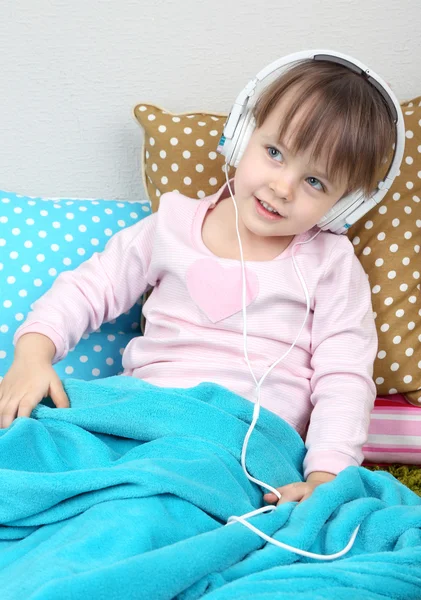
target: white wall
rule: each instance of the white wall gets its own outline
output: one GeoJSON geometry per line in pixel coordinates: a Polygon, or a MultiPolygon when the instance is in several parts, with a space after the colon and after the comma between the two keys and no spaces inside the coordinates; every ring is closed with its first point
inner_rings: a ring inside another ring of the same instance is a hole
{"type": "Polygon", "coordinates": [[[0,95],[0,189],[35,195],[117,198],[135,200],[144,195],[139,168],[141,132],[131,115],[133,104],[151,101],[175,112],[202,109],[228,112],[231,103],[247,81],[266,64],[285,54],[306,48],[323,47],[348,53],[363,61],[388,80],[401,100],[421,94],[421,2],[406,0],[149,0],[0,0],[0,60],[2,80],[0,95]]]}

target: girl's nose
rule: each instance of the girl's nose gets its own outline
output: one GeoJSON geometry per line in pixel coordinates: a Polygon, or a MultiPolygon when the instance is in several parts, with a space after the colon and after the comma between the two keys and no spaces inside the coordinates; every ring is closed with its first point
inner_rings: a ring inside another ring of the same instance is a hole
{"type": "Polygon", "coordinates": [[[284,172],[275,177],[269,185],[270,188],[274,193],[277,198],[282,199],[288,201],[292,199],[294,183],[293,184],[292,176],[284,172]]]}

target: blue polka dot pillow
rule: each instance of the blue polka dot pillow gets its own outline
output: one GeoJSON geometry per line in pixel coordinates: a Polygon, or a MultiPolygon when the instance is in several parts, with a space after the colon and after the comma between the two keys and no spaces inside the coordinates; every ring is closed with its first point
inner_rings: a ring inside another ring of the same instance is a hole
{"type": "MultiPolygon", "coordinates": [[[[150,202],[125,202],[102,200],[33,198],[0,191],[0,381],[13,362],[14,348],[12,342],[15,330],[24,320],[33,302],[48,290],[61,271],[73,269],[86,260],[95,252],[101,252],[112,235],[120,230],[133,224],[151,213],[150,202]]],[[[101,326],[99,330],[83,336],[78,345],[61,361],[53,366],[61,378],[69,376],[86,380],[119,374],[122,370],[121,358],[124,348],[133,337],[140,334],[141,299],[131,309],[116,319],[101,326]]]]}

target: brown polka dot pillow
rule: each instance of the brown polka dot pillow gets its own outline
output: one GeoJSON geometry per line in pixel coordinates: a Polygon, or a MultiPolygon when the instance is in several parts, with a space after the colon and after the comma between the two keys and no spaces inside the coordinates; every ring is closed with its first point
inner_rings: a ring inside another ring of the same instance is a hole
{"type": "MultiPolygon", "coordinates": [[[[216,113],[192,112],[175,115],[154,105],[141,104],[134,107],[134,116],[145,131],[144,149],[142,157],[142,173],[144,185],[151,201],[153,210],[157,210],[161,194],[170,191],[177,191],[190,197],[202,198],[215,192],[220,188],[225,180],[225,175],[222,170],[224,158],[215,151],[227,116],[216,113]]],[[[229,173],[231,177],[235,171],[232,167],[229,173]]]]}
{"type": "MultiPolygon", "coordinates": [[[[392,188],[379,207],[375,208],[351,228],[348,235],[353,242],[356,253],[369,277],[379,339],[379,350],[373,371],[379,396],[401,392],[413,403],[421,402],[421,305],[420,301],[421,189],[421,97],[403,105],[406,130],[406,147],[400,175],[396,179],[392,188]]],[[[145,188],[156,211],[161,193],[174,190],[191,197],[201,198],[218,190],[226,179],[222,169],[224,158],[215,151],[227,116],[215,113],[193,112],[175,115],[154,105],[140,104],[134,108],[134,116],[145,131],[142,171],[145,188]]],[[[235,173],[231,167],[230,176],[235,173]]]]}

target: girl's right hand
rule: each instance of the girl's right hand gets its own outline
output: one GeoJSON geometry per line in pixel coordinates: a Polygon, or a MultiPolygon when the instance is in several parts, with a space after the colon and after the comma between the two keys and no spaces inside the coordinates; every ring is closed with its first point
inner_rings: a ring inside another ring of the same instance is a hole
{"type": "Polygon", "coordinates": [[[0,428],[8,428],[15,418],[24,416],[30,417],[32,411],[44,397],[50,396],[53,402],[57,408],[68,408],[70,404],[59,377],[50,362],[42,359],[27,361],[22,358],[16,358],[0,384],[0,428]]]}

